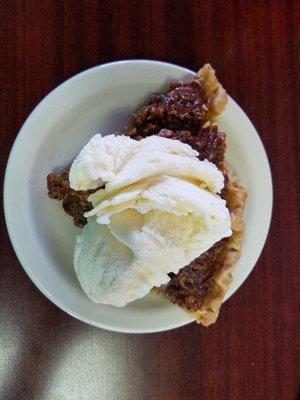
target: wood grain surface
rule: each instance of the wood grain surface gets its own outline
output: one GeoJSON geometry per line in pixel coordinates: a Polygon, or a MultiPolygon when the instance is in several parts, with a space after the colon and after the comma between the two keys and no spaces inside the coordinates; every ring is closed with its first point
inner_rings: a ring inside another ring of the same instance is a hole
{"type": "Polygon", "coordinates": [[[300,61],[300,1],[294,1],[117,1],[49,1],[23,1],[1,0],[0,5],[0,77],[1,187],[9,152],[20,127],[35,105],[52,89],[67,78],[89,67],[108,61],[133,58],[145,58],[168,61],[196,70],[205,62],[211,62],[227,90],[249,115],[259,132],[270,159],[274,185],[274,208],[271,229],[265,248],[253,272],[237,293],[224,305],[217,323],[208,329],[193,324],[176,330],[158,334],[132,335],[112,333],[86,325],[65,314],[44,297],[31,282],[19,264],[8,237],[1,206],[0,329],[0,399],[45,400],[93,399],[118,400],[295,400],[299,394],[300,353],[299,344],[299,241],[299,201],[300,61]]]}

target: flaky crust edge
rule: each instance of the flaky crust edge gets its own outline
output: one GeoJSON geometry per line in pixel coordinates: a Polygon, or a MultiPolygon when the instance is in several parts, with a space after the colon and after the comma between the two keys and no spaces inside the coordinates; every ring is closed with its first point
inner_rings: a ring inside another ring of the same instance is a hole
{"type": "MultiPolygon", "coordinates": [[[[239,184],[238,179],[234,176],[233,172],[227,164],[224,172],[228,175],[227,194],[227,206],[230,212],[232,233],[231,237],[227,239],[221,253],[218,258],[218,263],[222,266],[212,275],[213,284],[209,292],[207,293],[201,306],[197,311],[185,310],[195,318],[198,323],[207,326],[215,322],[218,316],[221,305],[232,279],[231,273],[240,257],[244,230],[243,214],[247,196],[247,192],[245,188],[239,184]]],[[[225,109],[228,99],[227,93],[218,80],[216,76],[215,71],[210,64],[205,64],[197,73],[201,81],[202,85],[207,101],[207,119],[213,121],[225,109]]]]}
{"type": "Polygon", "coordinates": [[[215,71],[210,64],[205,64],[198,72],[197,74],[200,79],[201,85],[203,89],[206,99],[207,109],[208,107],[206,118],[208,120],[213,120],[225,109],[228,99],[226,91],[217,79],[215,71]]]}
{"type": "Polygon", "coordinates": [[[229,286],[232,281],[232,277],[231,273],[240,257],[244,230],[243,214],[247,195],[246,189],[240,185],[237,179],[230,168],[226,164],[226,171],[228,176],[227,197],[227,206],[230,212],[232,234],[226,241],[221,254],[218,258],[221,265],[222,265],[220,269],[216,270],[212,277],[213,284],[210,290],[207,294],[201,306],[198,310],[193,312],[186,310],[189,314],[195,318],[197,322],[205,326],[207,326],[215,322],[218,316],[221,305],[229,286]]]}

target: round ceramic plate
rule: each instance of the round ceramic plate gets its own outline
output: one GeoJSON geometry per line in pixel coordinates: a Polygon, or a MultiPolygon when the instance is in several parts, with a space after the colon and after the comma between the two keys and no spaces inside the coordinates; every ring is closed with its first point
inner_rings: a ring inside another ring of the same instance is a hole
{"type": "MultiPolygon", "coordinates": [[[[163,91],[171,80],[188,78],[193,72],[175,65],[155,61],[131,60],[101,65],[83,72],[66,81],[48,95],[35,109],[28,118],[18,135],[10,155],[5,177],[4,196],[5,216],[10,237],[17,255],[26,272],[38,288],[56,305],[74,317],[95,326],[115,331],[140,333],[161,331],[181,326],[193,321],[188,314],[158,295],[151,294],[122,308],[96,304],[89,300],[80,287],[73,268],[73,252],[76,234],[80,231],[73,224],[71,218],[64,213],[59,202],[48,199],[45,175],[69,164],[94,133],[111,134],[123,127],[132,112],[145,102],[152,93],[163,91]]],[[[272,187],[270,170],[265,151],[256,130],[240,107],[230,98],[226,109],[219,120],[219,127],[227,133],[227,159],[241,182],[247,189],[249,194],[244,217],[246,229],[241,257],[233,273],[233,281],[226,296],[226,300],[238,289],[253,268],[262,250],[268,231],[272,207],[272,187]]]]}

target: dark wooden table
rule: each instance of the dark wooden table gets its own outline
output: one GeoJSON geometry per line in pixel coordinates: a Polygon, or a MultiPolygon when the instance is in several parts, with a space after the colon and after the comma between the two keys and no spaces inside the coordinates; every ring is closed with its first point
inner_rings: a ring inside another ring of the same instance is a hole
{"type": "Polygon", "coordinates": [[[158,334],[130,335],[113,333],[91,327],[70,317],[50,303],[33,285],[19,264],[8,238],[2,212],[1,225],[0,314],[0,398],[30,400],[74,400],[78,399],[133,400],[147,399],[164,400],[295,400],[299,394],[300,353],[299,348],[299,242],[300,225],[299,220],[299,142],[300,120],[299,95],[300,47],[299,43],[300,1],[294,1],[116,1],[23,1],[1,0],[0,5],[0,76],[1,186],[9,151],[21,125],[34,106],[53,88],[70,76],[99,63],[130,58],[146,58],[169,61],[195,70],[206,62],[211,62],[227,90],[247,112],[259,131],[270,159],[274,185],[274,210],[270,234],[262,255],[253,272],[238,292],[224,305],[218,322],[207,329],[193,324],[176,330],[158,334]]]}

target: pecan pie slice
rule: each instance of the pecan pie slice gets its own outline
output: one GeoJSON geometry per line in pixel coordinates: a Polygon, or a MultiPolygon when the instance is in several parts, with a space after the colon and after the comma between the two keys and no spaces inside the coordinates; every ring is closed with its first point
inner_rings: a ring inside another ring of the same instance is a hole
{"type": "MultiPolygon", "coordinates": [[[[154,290],[169,299],[195,317],[196,321],[206,326],[214,322],[218,315],[221,304],[232,278],[231,273],[240,255],[244,225],[242,219],[245,201],[247,196],[246,190],[240,185],[225,161],[226,135],[218,130],[218,126],[214,123],[214,119],[223,111],[227,102],[227,94],[215,76],[215,72],[210,65],[206,64],[193,78],[186,82],[173,82],[165,93],[153,95],[149,102],[133,115],[123,133],[137,140],[152,135],[159,135],[186,143],[198,151],[200,160],[207,159],[215,164],[225,177],[225,184],[221,194],[226,201],[231,217],[231,227],[233,234],[228,238],[223,239],[176,274],[170,274],[170,282],[154,290]]],[[[70,188],[68,176],[68,168],[57,174],[49,174],[47,178],[49,197],[62,201],[65,212],[72,216],[75,224],[81,227],[85,225],[86,220],[83,214],[92,208],[87,198],[93,191],[76,191],[70,188]]]]}

